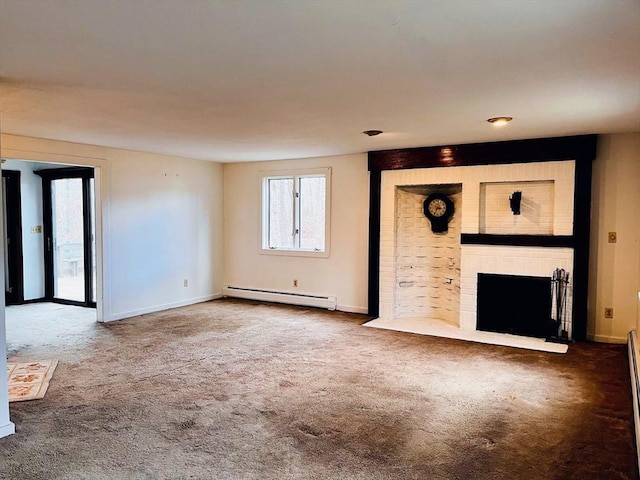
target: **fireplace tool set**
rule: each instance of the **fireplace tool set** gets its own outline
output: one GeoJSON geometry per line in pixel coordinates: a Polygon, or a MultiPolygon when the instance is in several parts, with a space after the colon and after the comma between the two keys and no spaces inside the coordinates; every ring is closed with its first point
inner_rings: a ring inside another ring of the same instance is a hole
{"type": "Polygon", "coordinates": [[[569,273],[563,269],[556,268],[551,279],[551,289],[552,303],[551,322],[554,326],[554,334],[547,338],[547,341],[558,343],[571,343],[568,334],[566,312],[567,295],[569,280],[569,273]]]}

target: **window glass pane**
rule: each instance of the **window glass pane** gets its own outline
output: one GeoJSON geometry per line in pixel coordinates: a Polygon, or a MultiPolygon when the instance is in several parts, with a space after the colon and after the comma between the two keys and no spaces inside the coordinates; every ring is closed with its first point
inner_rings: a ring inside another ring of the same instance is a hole
{"type": "Polygon", "coordinates": [[[293,232],[294,226],[293,203],[293,178],[268,179],[269,189],[269,208],[268,212],[269,218],[269,240],[268,244],[269,248],[294,248],[294,237],[293,232]]]}
{"type": "Polygon", "coordinates": [[[325,187],[326,179],[323,175],[322,177],[300,177],[299,191],[300,197],[300,248],[313,250],[324,251],[325,247],[325,187]]]}
{"type": "Polygon", "coordinates": [[[84,270],[84,241],[83,226],[84,222],[82,206],[82,178],[56,179],[51,184],[52,202],[52,235],[54,255],[54,298],[81,301],[85,301],[84,270]]]}

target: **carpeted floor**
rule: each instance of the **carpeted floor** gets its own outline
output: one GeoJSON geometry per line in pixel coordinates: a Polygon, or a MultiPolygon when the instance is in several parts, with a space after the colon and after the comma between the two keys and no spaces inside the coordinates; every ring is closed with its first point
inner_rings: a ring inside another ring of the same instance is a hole
{"type": "Polygon", "coordinates": [[[443,479],[637,479],[626,346],[594,344],[574,344],[565,356],[360,327],[367,317],[342,313],[233,300],[221,300],[134,318],[106,325],[94,324],[76,331],[67,339],[55,333],[56,342],[8,334],[10,360],[55,357],[60,361],[45,399],[10,405],[18,434],[0,440],[0,479],[14,479],[443,479]]]}

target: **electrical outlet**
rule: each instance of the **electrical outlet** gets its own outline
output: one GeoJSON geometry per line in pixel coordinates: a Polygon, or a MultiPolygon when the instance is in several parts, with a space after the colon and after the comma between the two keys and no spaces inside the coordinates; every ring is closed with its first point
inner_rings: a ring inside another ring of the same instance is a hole
{"type": "Polygon", "coordinates": [[[293,287],[298,287],[298,281],[299,280],[295,279],[293,281],[293,287]]]}
{"type": "Polygon", "coordinates": [[[184,279],[183,281],[183,285],[184,287],[188,287],[189,285],[188,279],[184,279]]]}
{"type": "Polygon", "coordinates": [[[42,227],[41,225],[31,226],[31,233],[42,233],[42,227]]]}
{"type": "Polygon", "coordinates": [[[609,319],[613,319],[613,308],[605,308],[604,310],[604,314],[605,318],[609,319]]]}
{"type": "Polygon", "coordinates": [[[615,232],[608,232],[608,243],[616,243],[617,241],[617,233],[615,232]]]}

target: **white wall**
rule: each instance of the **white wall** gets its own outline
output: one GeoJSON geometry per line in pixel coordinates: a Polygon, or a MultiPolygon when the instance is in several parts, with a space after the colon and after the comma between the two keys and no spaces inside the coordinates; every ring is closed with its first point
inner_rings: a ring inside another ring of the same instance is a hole
{"type": "Polygon", "coordinates": [[[102,265],[105,277],[103,302],[104,320],[112,320],[205,300],[221,295],[223,262],[222,207],[222,164],[144,153],[9,135],[2,135],[2,157],[91,165],[97,166],[97,178],[102,199],[103,251],[102,265]],[[183,279],[188,279],[189,287],[183,287],[183,279]]]}
{"type": "Polygon", "coordinates": [[[221,294],[223,269],[222,254],[222,166],[215,163],[191,160],[182,160],[145,154],[137,154],[134,161],[128,152],[118,151],[111,154],[112,168],[110,214],[110,248],[114,265],[111,276],[111,291],[114,303],[113,316],[119,318],[141,312],[149,308],[163,308],[205,299],[221,294]],[[190,285],[186,288],[182,285],[185,278],[190,285]],[[143,296],[145,303],[140,302],[139,295],[143,296]]]}
{"type": "Polygon", "coordinates": [[[44,297],[44,266],[43,243],[43,233],[31,233],[31,227],[43,225],[42,210],[42,181],[40,177],[34,174],[34,170],[45,168],[47,166],[39,163],[11,160],[2,165],[3,170],[20,171],[21,203],[22,225],[23,256],[24,300],[38,299],[44,297]]]}
{"type": "Polygon", "coordinates": [[[336,296],[339,310],[367,313],[368,243],[368,186],[369,182],[366,154],[268,162],[224,164],[224,179],[225,285],[307,294],[336,296]],[[259,254],[261,210],[260,172],[287,169],[332,167],[331,225],[330,254],[329,258],[316,258],[259,254]],[[300,282],[297,288],[293,288],[293,278],[300,282]]]}
{"type": "MultiPolygon", "coordinates": [[[[10,435],[15,433],[15,426],[10,420],[9,412],[8,389],[7,368],[5,324],[5,303],[3,294],[0,299],[0,371],[4,373],[0,377],[0,438],[10,435]]],[[[0,281],[4,290],[4,275],[0,281]]],[[[5,260],[0,260],[1,263],[5,260]]]]}
{"type": "Polygon", "coordinates": [[[640,325],[637,293],[640,289],[640,132],[635,133],[606,135],[600,136],[597,157],[593,166],[592,217],[590,261],[588,327],[589,337],[599,341],[624,342],[629,331],[640,325]],[[604,307],[612,307],[614,311],[613,319],[604,319],[604,307]],[[617,232],[617,243],[608,243],[608,232],[617,232]]]}
{"type": "MultiPolygon", "coordinates": [[[[6,330],[5,327],[5,296],[3,293],[0,297],[0,438],[13,434],[15,431],[15,425],[10,421],[9,410],[7,368],[6,330]]],[[[0,292],[5,292],[5,276],[0,274],[0,292]]],[[[4,272],[4,251],[0,255],[0,271],[4,272]]],[[[0,225],[3,225],[4,209],[0,207],[0,225]]],[[[4,235],[0,235],[0,249],[4,250],[4,235]]],[[[0,149],[2,146],[2,140],[0,136],[0,149]]]]}
{"type": "MultiPolygon", "coordinates": [[[[13,434],[15,431],[15,426],[10,420],[9,412],[8,385],[8,381],[6,372],[7,368],[6,332],[5,327],[5,300],[4,295],[0,295],[0,372],[3,372],[0,376],[0,438],[13,434]]],[[[2,287],[2,291],[4,291],[4,276],[0,276],[0,284],[2,287]]],[[[0,257],[0,264],[4,264],[4,257],[0,257]]],[[[0,210],[0,218],[4,214],[0,210]]]]}

